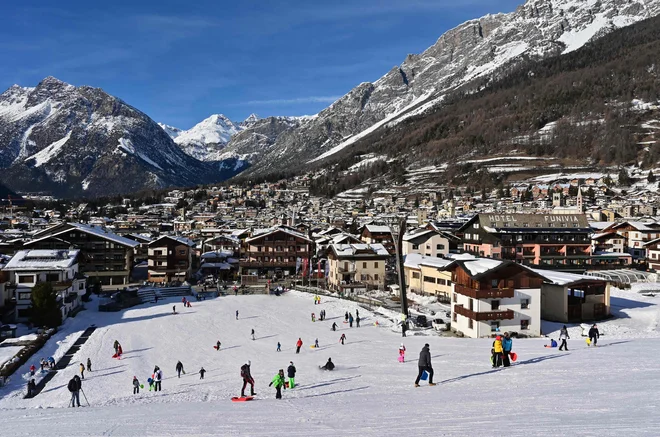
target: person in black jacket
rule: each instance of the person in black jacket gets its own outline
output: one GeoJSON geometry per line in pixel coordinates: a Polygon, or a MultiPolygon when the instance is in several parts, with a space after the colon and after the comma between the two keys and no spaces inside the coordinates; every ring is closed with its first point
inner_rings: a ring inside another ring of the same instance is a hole
{"type": "Polygon", "coordinates": [[[287,374],[289,381],[289,388],[292,388],[291,389],[295,387],[295,379],[296,369],[292,361],[290,361],[290,364],[287,369],[287,374]]]}
{"type": "Polygon", "coordinates": [[[250,369],[251,363],[250,361],[246,362],[241,368],[241,376],[243,379],[243,386],[241,392],[241,397],[245,397],[245,389],[248,383],[250,384],[251,392],[251,396],[255,396],[254,387],[254,379],[252,378],[250,369]]]}
{"type": "Polygon", "coordinates": [[[422,349],[420,353],[418,364],[418,375],[415,381],[415,387],[419,387],[419,382],[421,378],[424,371],[428,372],[429,378],[429,385],[432,386],[437,385],[433,383],[433,377],[434,373],[431,362],[431,357],[429,349],[429,344],[427,343],[422,349]]]}
{"type": "Polygon", "coordinates": [[[334,363],[330,360],[332,359],[330,357],[327,362],[324,366],[320,367],[321,369],[326,370],[332,371],[335,367],[334,363]]]}
{"type": "Polygon", "coordinates": [[[136,376],[135,375],[132,382],[133,386],[133,394],[139,394],[140,386],[139,380],[138,380],[136,376]]]}
{"type": "Polygon", "coordinates": [[[185,375],[185,372],[183,366],[183,365],[179,360],[176,365],[175,371],[176,370],[178,374],[178,377],[179,379],[182,371],[185,375]]]}
{"type": "Polygon", "coordinates": [[[597,345],[597,341],[599,337],[599,331],[596,324],[594,324],[590,329],[588,333],[590,341],[590,345],[596,346],[597,345]]]}
{"type": "Polygon", "coordinates": [[[77,406],[80,407],[80,403],[79,392],[81,388],[81,381],[79,376],[75,375],[69,382],[67,388],[72,393],[71,397],[70,406],[73,407],[77,406]]]}
{"type": "Polygon", "coordinates": [[[30,379],[30,380],[27,385],[27,397],[29,398],[33,397],[36,393],[36,384],[34,379],[30,379]]]}

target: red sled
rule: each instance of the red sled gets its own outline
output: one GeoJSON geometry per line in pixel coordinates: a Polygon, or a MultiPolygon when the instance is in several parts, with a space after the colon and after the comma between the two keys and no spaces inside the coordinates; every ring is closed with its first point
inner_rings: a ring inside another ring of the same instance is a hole
{"type": "Polygon", "coordinates": [[[115,354],[111,357],[114,358],[119,359],[121,358],[121,354],[115,354]]]}
{"type": "Polygon", "coordinates": [[[232,397],[231,400],[233,402],[244,402],[253,400],[255,398],[252,396],[248,396],[244,397],[232,397]]]}
{"type": "Polygon", "coordinates": [[[217,346],[213,346],[214,349],[218,350],[218,347],[217,346]]]}
{"type": "Polygon", "coordinates": [[[511,361],[516,362],[518,357],[516,353],[511,352],[510,355],[510,357],[511,361]]]}

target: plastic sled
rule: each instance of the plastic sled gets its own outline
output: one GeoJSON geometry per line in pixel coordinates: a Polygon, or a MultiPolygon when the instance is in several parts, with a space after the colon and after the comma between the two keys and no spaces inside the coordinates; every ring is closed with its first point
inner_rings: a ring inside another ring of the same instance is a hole
{"type": "Polygon", "coordinates": [[[511,352],[510,355],[510,359],[512,362],[516,362],[518,357],[516,353],[511,352]]]}
{"type": "Polygon", "coordinates": [[[343,323],[347,324],[350,322],[346,321],[343,321],[343,323]]]}
{"type": "Polygon", "coordinates": [[[310,346],[311,349],[315,349],[315,346],[313,345],[310,346]]]}
{"type": "Polygon", "coordinates": [[[586,344],[589,346],[591,345],[591,341],[590,338],[586,338],[588,339],[585,339],[586,344]]]}
{"type": "Polygon", "coordinates": [[[218,347],[217,346],[213,346],[214,349],[218,350],[218,347]]]}
{"type": "Polygon", "coordinates": [[[420,379],[423,381],[426,381],[427,380],[429,375],[428,374],[426,371],[423,371],[423,372],[420,379]]]}
{"type": "Polygon", "coordinates": [[[404,357],[400,355],[398,358],[398,360],[401,364],[402,363],[404,362],[404,357]]]}
{"type": "Polygon", "coordinates": [[[285,387],[288,388],[289,388],[289,382],[287,381],[285,381],[285,387]]]}
{"type": "Polygon", "coordinates": [[[144,389],[144,385],[142,383],[140,386],[141,389],[144,389]]]}
{"type": "Polygon", "coordinates": [[[233,402],[244,402],[253,400],[255,398],[252,396],[247,396],[243,397],[232,397],[231,400],[233,402]]]}

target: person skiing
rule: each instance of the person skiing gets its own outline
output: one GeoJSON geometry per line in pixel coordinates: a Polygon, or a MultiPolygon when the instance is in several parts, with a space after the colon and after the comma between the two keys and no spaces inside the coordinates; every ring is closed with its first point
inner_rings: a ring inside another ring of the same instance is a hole
{"type": "Polygon", "coordinates": [[[281,344],[278,340],[277,347],[276,351],[278,352],[281,352],[281,344]]]}
{"type": "Polygon", "coordinates": [[[236,320],[240,319],[239,318],[239,312],[240,311],[236,310],[236,320]]]}
{"type": "Polygon", "coordinates": [[[399,348],[399,355],[402,359],[401,358],[401,362],[405,362],[405,355],[406,349],[403,343],[402,342],[399,348]]]}
{"type": "Polygon", "coordinates": [[[343,332],[340,338],[340,341],[343,346],[345,343],[346,337],[344,333],[343,332]]]}
{"type": "Polygon", "coordinates": [[[563,326],[560,331],[559,340],[560,338],[561,342],[559,349],[560,351],[564,349],[568,351],[567,343],[567,339],[570,339],[566,325],[563,325],[563,326]]]}
{"type": "Polygon", "coordinates": [[[599,331],[596,324],[594,324],[590,329],[588,333],[590,341],[590,346],[597,346],[597,341],[599,337],[599,331]]]}
{"type": "Polygon", "coordinates": [[[200,379],[204,379],[204,375],[206,372],[206,370],[202,367],[199,372],[200,376],[200,379]]]}
{"type": "Polygon", "coordinates": [[[303,344],[303,343],[300,337],[296,343],[296,354],[298,354],[299,353],[301,348],[303,344]]]}
{"type": "Polygon", "coordinates": [[[269,384],[269,387],[274,385],[276,389],[276,399],[282,399],[282,396],[281,391],[284,387],[286,390],[284,377],[284,373],[283,369],[280,369],[278,373],[269,384]]]}
{"type": "Polygon", "coordinates": [[[135,375],[132,381],[133,387],[133,394],[139,394],[140,386],[139,381],[135,375]]]}
{"type": "Polygon", "coordinates": [[[80,363],[80,371],[81,379],[84,379],[84,375],[85,367],[83,363],[80,363]]]}
{"type": "Polygon", "coordinates": [[[332,371],[335,367],[334,363],[330,360],[332,359],[330,357],[327,362],[324,366],[320,366],[320,369],[332,371]]]}
{"type": "Polygon", "coordinates": [[[87,371],[91,372],[92,371],[91,369],[92,365],[91,360],[89,357],[87,360],[87,371]]]}
{"type": "Polygon", "coordinates": [[[70,406],[73,407],[77,406],[80,407],[80,403],[79,392],[81,389],[81,381],[77,374],[68,382],[67,388],[71,393],[71,397],[70,406]]]}
{"type": "Polygon", "coordinates": [[[499,335],[497,335],[492,345],[492,368],[499,368],[502,364],[503,347],[502,346],[502,337],[499,335]]]}
{"type": "Polygon", "coordinates": [[[154,391],[161,391],[162,376],[163,378],[162,372],[158,366],[156,366],[154,372],[154,377],[153,375],[154,383],[154,391]]]}
{"type": "Polygon", "coordinates": [[[28,382],[27,387],[27,397],[29,398],[33,397],[36,393],[36,384],[34,379],[33,378],[28,382]]]}
{"type": "Polygon", "coordinates": [[[290,364],[287,369],[287,374],[289,381],[289,388],[292,388],[291,389],[295,387],[295,379],[296,369],[293,362],[291,361],[290,360],[290,364]]]}
{"type": "Polygon", "coordinates": [[[318,338],[315,339],[315,343],[314,347],[316,348],[319,348],[319,345],[318,338]]]}
{"type": "Polygon", "coordinates": [[[503,367],[510,367],[510,356],[512,349],[512,340],[509,333],[505,331],[502,341],[503,356],[502,357],[503,367]]]}
{"type": "Polygon", "coordinates": [[[418,367],[418,375],[415,381],[415,387],[419,387],[419,382],[421,378],[424,371],[428,372],[429,385],[433,386],[437,385],[433,383],[433,376],[434,372],[432,366],[429,345],[427,342],[422,349],[419,356],[418,367]]]}
{"type": "Polygon", "coordinates": [[[332,329],[333,331],[337,331],[336,330],[338,326],[335,322],[333,322],[332,329]]]}
{"type": "Polygon", "coordinates": [[[216,344],[216,348],[219,352],[221,346],[221,342],[218,340],[216,344]]]}
{"type": "Polygon", "coordinates": [[[45,359],[41,358],[40,363],[40,372],[43,373],[44,373],[44,367],[46,364],[46,363],[45,359]]]}
{"type": "Polygon", "coordinates": [[[356,316],[356,327],[358,327],[359,329],[360,325],[360,317],[358,316],[356,316]]]}
{"type": "Polygon", "coordinates": [[[245,389],[248,383],[250,384],[251,396],[255,396],[254,387],[254,381],[251,375],[250,368],[251,362],[248,360],[241,368],[241,376],[243,379],[243,385],[241,391],[241,397],[245,397],[245,389]]]}
{"type": "Polygon", "coordinates": [[[182,365],[181,361],[178,361],[175,368],[177,372],[178,376],[179,379],[182,372],[185,374],[184,368],[183,367],[183,363],[182,365]]]}
{"type": "Polygon", "coordinates": [[[348,318],[349,323],[349,327],[351,327],[352,329],[354,318],[353,320],[353,315],[349,313],[349,320],[348,318]]]}

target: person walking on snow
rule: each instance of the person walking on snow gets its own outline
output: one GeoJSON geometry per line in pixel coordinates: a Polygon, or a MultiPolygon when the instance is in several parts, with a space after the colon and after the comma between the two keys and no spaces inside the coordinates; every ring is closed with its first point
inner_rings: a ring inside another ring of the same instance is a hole
{"type": "Polygon", "coordinates": [[[281,344],[278,340],[277,347],[276,351],[278,352],[281,352],[281,344]]]}
{"type": "Polygon", "coordinates": [[[560,331],[559,340],[560,338],[561,342],[559,349],[560,351],[564,349],[568,351],[567,343],[567,339],[571,339],[568,333],[566,325],[563,325],[563,326],[560,331]]]}
{"type": "Polygon", "coordinates": [[[176,307],[174,304],[173,309],[173,314],[176,314],[176,307]]]}
{"type": "Polygon", "coordinates": [[[132,381],[133,387],[133,394],[139,394],[140,386],[139,381],[135,375],[132,381]]]}
{"type": "Polygon", "coordinates": [[[406,349],[403,343],[402,342],[399,348],[399,354],[402,358],[401,362],[404,362],[405,360],[405,355],[406,349]]]}
{"type": "Polygon", "coordinates": [[[299,353],[301,348],[303,344],[303,343],[300,337],[296,344],[296,354],[298,354],[299,353]]]}
{"type": "Polygon", "coordinates": [[[493,343],[492,354],[492,368],[499,368],[502,364],[503,347],[502,346],[502,337],[499,335],[497,335],[493,343]]]}
{"type": "Polygon", "coordinates": [[[221,342],[218,340],[216,345],[216,349],[219,351],[221,346],[221,342]]]}
{"type": "Polygon", "coordinates": [[[315,343],[314,347],[317,348],[321,347],[319,345],[318,339],[319,338],[315,339],[315,343]]]}
{"type": "Polygon", "coordinates": [[[163,376],[161,369],[157,366],[155,367],[154,376],[154,391],[161,391],[161,387],[163,376]]]}
{"type": "Polygon", "coordinates": [[[342,345],[346,344],[344,343],[346,339],[346,338],[345,334],[342,334],[340,338],[340,341],[342,345]]]}
{"type": "Polygon", "coordinates": [[[597,341],[599,337],[599,331],[596,324],[594,324],[590,329],[588,334],[589,336],[590,342],[590,346],[597,346],[597,341]]]}
{"type": "Polygon", "coordinates": [[[236,320],[240,319],[239,318],[239,312],[240,311],[236,310],[236,320]]]}
{"type": "Polygon", "coordinates": [[[245,389],[248,383],[250,384],[251,392],[251,396],[255,396],[254,387],[254,379],[252,378],[250,368],[251,362],[248,360],[241,368],[241,376],[243,380],[243,385],[241,391],[241,397],[245,397],[245,389]]]}
{"type": "Polygon", "coordinates": [[[200,376],[200,380],[204,379],[204,375],[206,372],[206,370],[202,367],[199,372],[200,376]]]}
{"type": "Polygon", "coordinates": [[[292,361],[290,361],[290,364],[287,369],[287,375],[289,379],[289,388],[293,389],[295,386],[295,379],[296,369],[292,361]]]}
{"type": "Polygon", "coordinates": [[[359,309],[356,308],[356,318],[359,317],[359,309]]]}
{"type": "Polygon", "coordinates": [[[251,337],[254,342],[255,339],[255,332],[253,328],[251,331],[251,337]]]}
{"type": "Polygon", "coordinates": [[[347,323],[349,318],[349,314],[347,311],[345,314],[345,320],[347,323]]]}
{"type": "Polygon", "coordinates": [[[505,331],[502,341],[503,356],[502,357],[503,367],[510,367],[510,356],[512,349],[512,340],[509,333],[505,331]]]}
{"type": "Polygon", "coordinates": [[[352,329],[353,323],[353,315],[349,313],[349,320],[348,318],[349,323],[349,327],[351,327],[352,329]]]}
{"type": "Polygon", "coordinates": [[[315,313],[311,313],[311,321],[314,322],[315,322],[315,313]]]}
{"type": "Polygon", "coordinates": [[[415,387],[419,387],[419,382],[421,378],[424,371],[428,373],[429,386],[433,386],[437,385],[433,383],[433,377],[434,373],[431,362],[431,357],[428,343],[426,343],[422,349],[420,353],[418,364],[418,375],[415,381],[415,387]]]}
{"type": "Polygon", "coordinates": [[[281,391],[282,389],[286,389],[285,384],[284,377],[284,373],[283,369],[280,369],[278,373],[273,379],[269,385],[269,387],[274,385],[276,389],[276,399],[282,399],[282,395],[281,391]]]}
{"type": "Polygon", "coordinates": [[[87,371],[91,372],[92,371],[91,367],[92,367],[91,359],[89,357],[87,360],[87,371]]]}
{"type": "Polygon", "coordinates": [[[336,330],[338,326],[335,322],[333,322],[332,329],[333,331],[337,331],[336,330]]]}
{"type": "Polygon", "coordinates": [[[358,327],[359,329],[360,325],[360,317],[358,316],[356,316],[356,327],[358,327]]]}
{"type": "Polygon", "coordinates": [[[68,389],[71,393],[70,407],[76,407],[74,406],[81,407],[80,403],[79,392],[81,389],[81,381],[77,374],[69,382],[67,386],[68,389]]]}
{"type": "Polygon", "coordinates": [[[182,361],[178,361],[176,365],[176,370],[178,374],[178,378],[180,378],[181,373],[183,372],[185,376],[185,372],[183,366],[184,365],[180,362],[182,361]]]}
{"type": "Polygon", "coordinates": [[[34,379],[30,379],[30,380],[27,385],[27,397],[29,398],[33,397],[36,393],[36,384],[34,379]]]}
{"type": "Polygon", "coordinates": [[[85,367],[83,363],[80,363],[80,371],[81,379],[84,379],[84,375],[85,367]]]}

